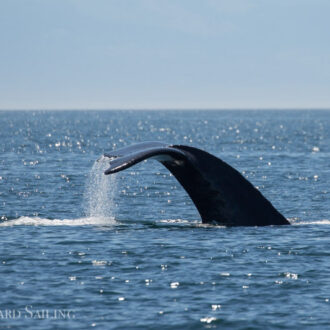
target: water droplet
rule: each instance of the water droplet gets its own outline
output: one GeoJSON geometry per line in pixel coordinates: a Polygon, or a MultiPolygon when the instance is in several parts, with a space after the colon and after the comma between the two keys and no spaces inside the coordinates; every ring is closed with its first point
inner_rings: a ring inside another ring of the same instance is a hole
{"type": "Polygon", "coordinates": [[[87,179],[84,197],[85,203],[85,212],[88,217],[94,217],[99,218],[103,220],[105,219],[114,220],[113,212],[115,207],[114,197],[116,192],[117,185],[116,174],[108,175],[104,175],[104,171],[109,167],[109,163],[108,158],[103,156],[97,161],[95,161],[87,179]]]}

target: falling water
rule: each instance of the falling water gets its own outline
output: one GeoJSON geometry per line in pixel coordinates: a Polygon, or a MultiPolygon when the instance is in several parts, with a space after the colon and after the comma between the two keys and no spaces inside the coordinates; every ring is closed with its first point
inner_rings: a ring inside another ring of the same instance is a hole
{"type": "Polygon", "coordinates": [[[114,221],[114,210],[115,206],[114,199],[117,184],[116,183],[116,175],[104,175],[104,171],[109,167],[109,159],[103,156],[95,162],[89,174],[86,184],[84,196],[85,204],[85,212],[86,216],[98,219],[103,221],[107,219],[110,223],[114,221]]]}

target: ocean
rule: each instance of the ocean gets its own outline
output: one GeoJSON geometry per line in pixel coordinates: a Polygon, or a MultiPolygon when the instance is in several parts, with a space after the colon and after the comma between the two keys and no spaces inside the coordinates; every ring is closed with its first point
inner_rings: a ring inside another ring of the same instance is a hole
{"type": "Polygon", "coordinates": [[[0,111],[0,328],[59,329],[193,329],[210,328],[233,329],[330,329],[330,210],[329,206],[330,158],[330,111],[313,110],[197,111],[0,111]],[[105,152],[142,141],[157,141],[194,146],[210,152],[240,171],[291,222],[292,226],[246,227],[227,227],[202,224],[198,212],[185,191],[167,169],[155,160],[149,160],[114,175],[106,176],[102,173],[109,167],[107,159],[102,156],[105,152]]]}

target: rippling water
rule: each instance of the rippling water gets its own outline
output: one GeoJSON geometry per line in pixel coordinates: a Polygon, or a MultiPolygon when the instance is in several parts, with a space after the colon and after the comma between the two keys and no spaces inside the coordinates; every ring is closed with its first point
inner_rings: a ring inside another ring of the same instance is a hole
{"type": "Polygon", "coordinates": [[[329,208],[330,156],[330,111],[229,111],[91,112],[0,112],[0,275],[0,327],[41,329],[48,328],[105,328],[164,329],[217,327],[235,329],[330,328],[330,260],[330,212],[329,208]],[[157,162],[150,160],[112,176],[101,175],[107,164],[102,154],[115,148],[148,140],[192,145],[213,153],[239,170],[290,220],[293,226],[257,228],[231,228],[203,225],[194,206],[185,192],[170,173],[157,162]]]}

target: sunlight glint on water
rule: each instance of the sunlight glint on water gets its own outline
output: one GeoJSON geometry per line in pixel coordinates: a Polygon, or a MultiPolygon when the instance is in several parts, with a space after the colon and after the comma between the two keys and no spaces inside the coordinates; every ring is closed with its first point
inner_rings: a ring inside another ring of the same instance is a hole
{"type": "Polygon", "coordinates": [[[0,112],[0,275],[1,279],[0,324],[5,328],[42,330],[46,328],[79,329],[90,327],[109,329],[131,328],[167,330],[180,328],[197,329],[210,327],[232,329],[329,329],[330,253],[329,249],[330,221],[329,201],[330,111],[283,111],[151,111],[0,112]],[[295,226],[246,227],[228,228],[206,225],[196,220],[198,214],[184,189],[155,161],[139,164],[132,170],[118,173],[116,196],[114,177],[102,175],[107,161],[93,165],[95,161],[104,152],[145,141],[158,141],[195,146],[216,155],[244,174],[295,226]],[[75,317],[52,319],[53,311],[73,311],[75,317]],[[49,319],[40,319],[35,311],[45,311],[49,311],[49,319]],[[33,319],[25,311],[26,305],[35,312],[33,319]],[[110,216],[103,220],[96,214],[110,216]]]}

